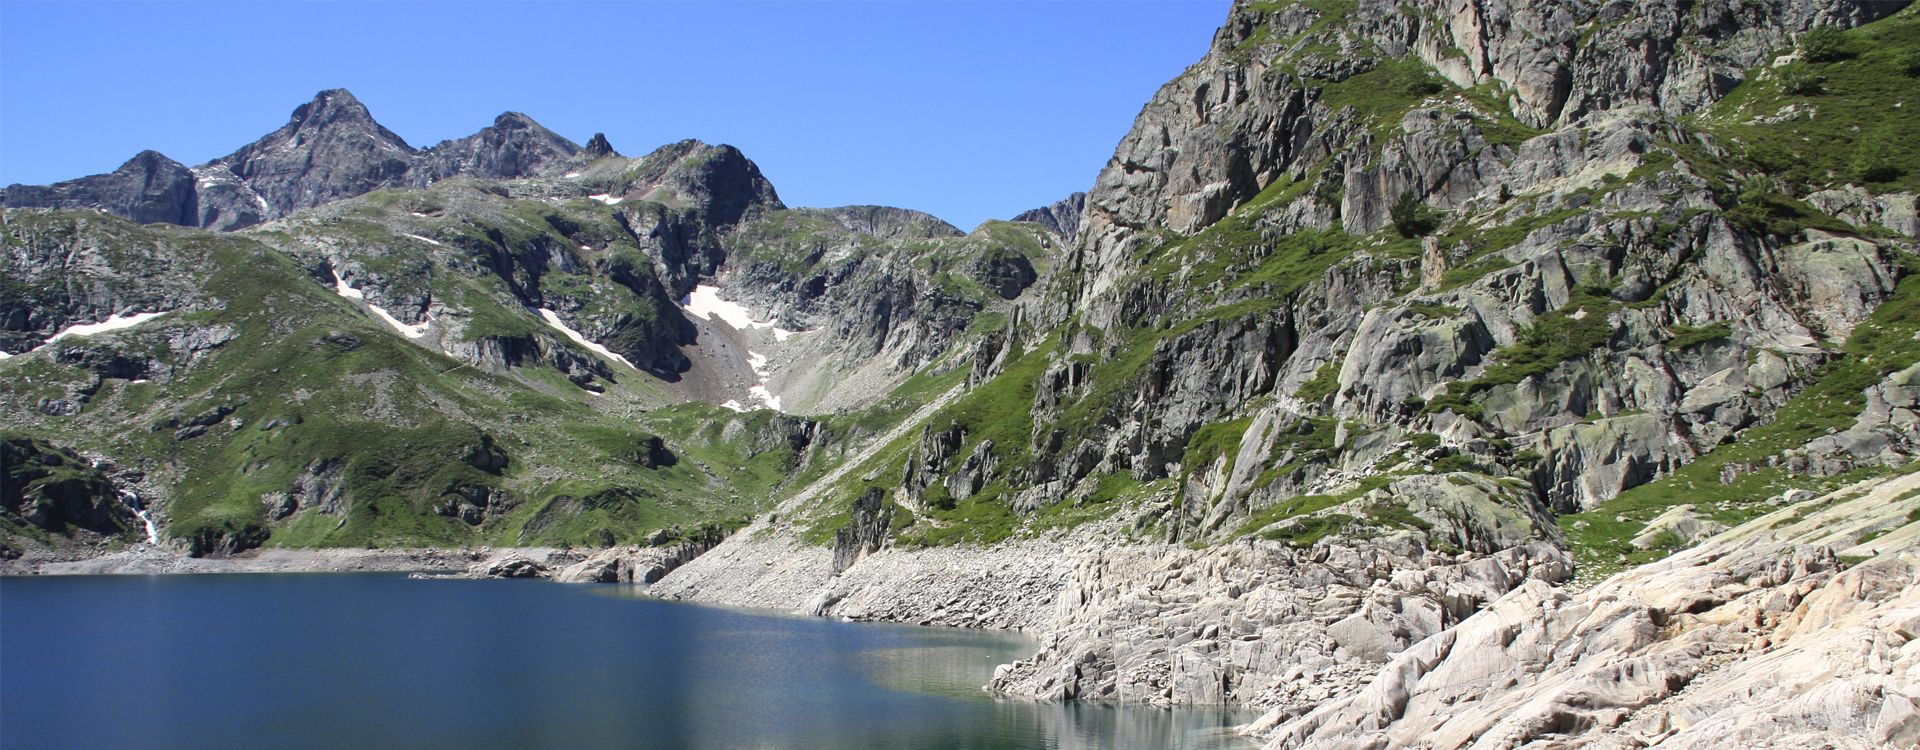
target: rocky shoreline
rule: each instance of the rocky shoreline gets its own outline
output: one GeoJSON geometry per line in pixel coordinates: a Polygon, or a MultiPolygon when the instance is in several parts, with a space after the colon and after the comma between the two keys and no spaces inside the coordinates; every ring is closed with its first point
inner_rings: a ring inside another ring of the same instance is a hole
{"type": "MultiPolygon", "coordinates": [[[[491,548],[405,548],[255,549],[227,557],[194,557],[163,547],[138,543],[120,550],[102,551],[97,554],[73,551],[58,555],[30,556],[0,562],[0,576],[227,573],[464,571],[473,564],[495,555],[491,548]]],[[[517,551],[545,557],[557,551],[543,548],[517,551]]]]}
{"type": "Polygon", "coordinates": [[[988,547],[873,550],[836,573],[835,551],[765,527],[736,536],[654,584],[653,595],[702,603],[755,606],[852,620],[1020,629],[1036,638],[1038,653],[998,669],[988,689],[999,696],[1047,701],[1085,700],[1156,705],[1231,705],[1267,711],[1241,730],[1275,749],[1364,747],[1714,747],[1732,735],[1753,746],[1854,748],[1913,747],[1920,738],[1920,512],[1920,473],[1868,482],[1790,504],[1668,559],[1625,571],[1589,588],[1572,583],[1573,565],[1558,543],[1534,542],[1487,554],[1428,552],[1411,537],[1328,541],[1304,549],[1251,539],[1209,548],[1031,540],[988,547]]]}

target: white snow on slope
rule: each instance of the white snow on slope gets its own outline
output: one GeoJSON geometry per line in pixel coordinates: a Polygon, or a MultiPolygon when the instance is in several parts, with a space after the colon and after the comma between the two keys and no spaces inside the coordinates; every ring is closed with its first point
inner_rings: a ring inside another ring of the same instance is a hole
{"type": "Polygon", "coordinates": [[[608,194],[598,194],[588,196],[589,199],[598,200],[608,205],[612,205],[620,203],[624,199],[619,197],[612,197],[608,194]]]}
{"type": "Polygon", "coordinates": [[[764,322],[755,322],[746,308],[738,303],[722,299],[719,295],[720,289],[714,286],[698,285],[691,294],[681,301],[681,305],[690,312],[710,321],[717,319],[725,321],[736,330],[746,330],[750,328],[771,328],[778,318],[764,322]]]}
{"type": "Polygon", "coordinates": [[[442,246],[446,246],[445,244],[436,240],[416,234],[409,234],[404,235],[406,236],[436,245],[442,246]]]}
{"type": "Polygon", "coordinates": [[[335,280],[335,292],[341,296],[352,299],[364,299],[364,294],[359,290],[348,285],[341,277],[337,269],[331,269],[335,280]]]}
{"type": "MultiPolygon", "coordinates": [[[[399,320],[379,306],[368,303],[367,307],[378,317],[385,321],[398,332],[408,338],[419,338],[424,336],[426,331],[431,324],[431,320],[415,325],[409,325],[399,320]]],[[[340,277],[337,268],[332,271],[336,282],[335,287],[336,293],[345,298],[364,301],[364,292],[350,286],[340,277]]]]}
{"type": "Polygon", "coordinates": [[[431,324],[431,320],[415,325],[410,325],[402,322],[377,305],[368,304],[369,309],[407,338],[419,338],[425,335],[426,330],[431,324]]]}
{"type": "Polygon", "coordinates": [[[681,301],[681,305],[689,312],[708,320],[723,320],[736,330],[758,329],[772,329],[778,341],[784,341],[793,334],[804,332],[791,331],[777,327],[778,318],[762,322],[752,320],[751,314],[744,306],[719,297],[720,289],[714,286],[698,285],[693,292],[681,301]]]}
{"type": "MultiPolygon", "coordinates": [[[[793,331],[777,327],[778,318],[763,321],[754,321],[750,312],[741,304],[721,298],[719,287],[698,284],[692,293],[682,300],[681,304],[686,311],[707,320],[723,320],[736,330],[770,329],[779,343],[794,335],[806,331],[793,331]]],[[[760,379],[760,384],[749,388],[749,393],[776,411],[781,410],[781,397],[772,394],[766,385],[771,373],[767,370],[768,358],[764,355],[749,351],[749,363],[760,379]]],[[[736,400],[721,405],[738,410],[744,409],[736,400]]]]}
{"type": "Polygon", "coordinates": [[[536,310],[548,324],[561,332],[577,343],[591,350],[618,361],[637,371],[639,369],[622,356],[609,350],[605,347],[589,340],[573,329],[569,327],[551,310],[544,308],[536,310]]]}
{"type": "Polygon", "coordinates": [[[771,393],[767,386],[770,376],[770,372],[767,368],[769,360],[765,355],[754,352],[748,351],[748,362],[760,380],[759,384],[750,388],[749,393],[775,411],[782,411],[781,398],[771,393]]]}
{"type": "Polygon", "coordinates": [[[129,315],[116,314],[99,323],[70,325],[45,341],[47,345],[69,336],[88,336],[105,332],[130,328],[148,320],[164,315],[165,311],[160,312],[136,313],[129,315]]]}
{"type": "Polygon", "coordinates": [[[749,389],[749,393],[766,404],[768,408],[777,411],[782,411],[781,400],[779,396],[773,395],[764,384],[754,386],[749,389]]]}

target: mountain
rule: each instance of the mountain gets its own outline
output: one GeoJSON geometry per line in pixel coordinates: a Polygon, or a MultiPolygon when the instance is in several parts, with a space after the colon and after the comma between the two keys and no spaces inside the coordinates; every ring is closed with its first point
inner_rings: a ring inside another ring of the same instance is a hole
{"type": "MultiPolygon", "coordinates": [[[[601,135],[584,150],[514,112],[473,136],[417,151],[379,124],[348,92],[331,90],[297,109],[286,128],[191,172],[150,151],[114,174],[6,194],[41,206],[6,209],[4,394],[23,441],[123,467],[93,485],[118,512],[70,529],[22,510],[10,515],[10,549],[117,543],[145,536],[133,510],[151,509],[163,542],[196,554],[231,554],[259,545],[615,544],[660,537],[660,527],[703,527],[755,513],[757,497],[794,481],[823,453],[887,427],[913,410],[867,408],[976,331],[1036,281],[1058,241],[1039,227],[995,222],[969,236],[926,214],[878,206],[790,210],[744,153],[687,140],[634,159],[619,156],[601,135]],[[209,229],[123,220],[151,217],[164,198],[209,229]],[[820,418],[748,410],[773,406],[820,418]]],[[[23,482],[17,507],[30,507],[42,483],[23,482]]]]}
{"type": "Polygon", "coordinates": [[[216,163],[231,179],[178,198],[179,167],[154,155],[107,176],[8,192],[5,280],[6,532],[20,567],[136,543],[149,517],[162,546],[212,557],[260,546],[541,544],[607,547],[594,564],[619,570],[627,544],[726,536],[652,585],[653,595],[870,620],[1026,629],[1042,648],[995,673],[995,694],[1032,699],[1235,705],[1266,712],[1242,730],[1277,748],[1671,746],[1907,747],[1920,740],[1912,666],[1920,385],[1920,154],[1904,136],[1920,93],[1920,12],[1902,1],[1618,2],[1236,2],[1204,57],[1154,94],[1085,195],[964,233],[928,214],[892,207],[790,208],[741,151],[687,140],[629,159],[598,135],[582,150],[512,113],[472,138],[414,152],[342,92],[324,92],[283,130],[216,163]],[[214,186],[255,201],[257,217],[178,227],[121,217],[208,201],[214,186]]]}
{"type": "Polygon", "coordinates": [[[474,135],[418,151],[375,121],[364,105],[344,89],[325,90],[294,110],[287,125],[234,153],[188,170],[154,151],[143,152],[114,172],[43,187],[13,185],[0,192],[0,206],[52,208],[90,207],[143,223],[160,222],[230,231],[385,187],[424,186],[459,175],[498,180],[536,176],[564,166],[583,149],[519,113],[508,112],[474,135]]]}

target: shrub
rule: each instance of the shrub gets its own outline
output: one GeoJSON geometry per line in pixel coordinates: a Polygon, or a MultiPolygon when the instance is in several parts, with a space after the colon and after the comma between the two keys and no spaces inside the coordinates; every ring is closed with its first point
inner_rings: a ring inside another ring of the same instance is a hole
{"type": "Polygon", "coordinates": [[[1856,149],[1849,163],[1851,176],[1863,183],[1873,183],[1890,182],[1902,176],[1902,170],[1892,162],[1887,139],[1883,137],[1876,137],[1862,141],[1856,149]]]}
{"type": "Polygon", "coordinates": [[[1897,58],[1894,64],[1897,71],[1911,78],[1920,78],[1920,50],[1912,50],[1897,58]]]}
{"type": "Polygon", "coordinates": [[[1818,26],[1808,31],[1802,38],[1800,48],[1804,59],[1809,62],[1834,62],[1851,56],[1846,47],[1846,41],[1840,29],[1832,26],[1818,26]]]}
{"type": "Polygon", "coordinates": [[[1403,237],[1412,238],[1429,234],[1438,228],[1440,222],[1433,210],[1420,201],[1420,197],[1410,190],[1404,193],[1390,208],[1390,216],[1393,226],[1403,237]]]}
{"type": "Polygon", "coordinates": [[[1810,69],[1799,65],[1792,65],[1780,70],[1779,77],[1781,89],[1785,94],[1799,96],[1816,96],[1825,93],[1824,84],[1827,78],[1812,73],[1810,69]]]}
{"type": "Polygon", "coordinates": [[[1406,94],[1415,97],[1426,97],[1441,93],[1445,88],[1440,83],[1430,80],[1421,80],[1410,84],[1406,88],[1406,94]]]}

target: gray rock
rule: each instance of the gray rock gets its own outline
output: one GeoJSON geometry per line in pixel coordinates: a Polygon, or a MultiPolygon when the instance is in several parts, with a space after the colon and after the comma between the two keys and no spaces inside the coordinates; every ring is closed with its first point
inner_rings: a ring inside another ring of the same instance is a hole
{"type": "Polygon", "coordinates": [[[1076,192],[1064,199],[1046,207],[1029,210],[1014,217],[1012,221],[1036,223],[1059,235],[1069,244],[1073,243],[1077,237],[1080,220],[1085,208],[1086,194],[1082,192],[1076,192]]]}
{"type": "Polygon", "coordinates": [[[479,578],[527,578],[546,577],[552,574],[553,570],[548,564],[533,559],[516,551],[476,564],[469,568],[469,576],[479,578]]]}
{"type": "Polygon", "coordinates": [[[199,225],[194,173],[186,167],[154,151],[143,151],[111,173],[91,176],[47,186],[12,185],[0,192],[0,206],[15,208],[48,208],[81,207],[94,208],[142,223],[160,222],[193,226],[199,225]]]}
{"type": "MultiPolygon", "coordinates": [[[[467,138],[445,141],[420,152],[405,177],[404,184],[420,187],[458,175],[467,175],[487,179],[501,180],[544,174],[582,151],[580,147],[541,126],[526,115],[516,112],[508,112],[499,116],[494,124],[467,138]]],[[[609,145],[600,156],[611,155],[609,145]]],[[[599,143],[605,147],[606,140],[601,135],[599,143]]]]}

